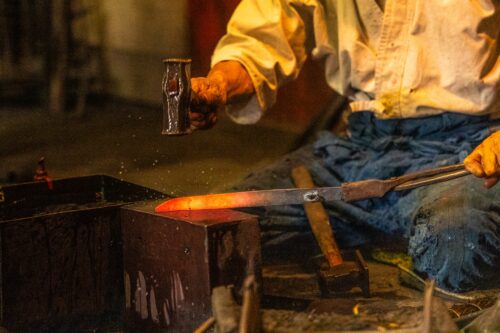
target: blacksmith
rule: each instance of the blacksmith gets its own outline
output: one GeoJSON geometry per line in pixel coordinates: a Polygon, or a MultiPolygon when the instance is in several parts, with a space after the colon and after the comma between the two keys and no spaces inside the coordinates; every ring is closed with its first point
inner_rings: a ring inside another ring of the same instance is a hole
{"type": "MultiPolygon", "coordinates": [[[[386,178],[410,172],[464,161],[472,176],[401,193],[392,193],[383,198],[352,203],[334,202],[326,204],[337,238],[342,246],[358,245],[367,241],[371,230],[401,236],[408,240],[408,252],[414,259],[415,269],[433,278],[443,287],[459,291],[500,284],[500,186],[495,186],[500,174],[500,132],[494,131],[499,122],[495,120],[500,114],[500,0],[243,0],[230,20],[227,33],[219,42],[212,59],[212,69],[206,78],[193,78],[192,85],[197,106],[191,113],[193,124],[198,129],[209,128],[215,123],[217,105],[224,105],[231,118],[242,124],[255,123],[274,102],[278,88],[297,76],[308,54],[324,61],[326,81],[332,89],[350,99],[348,131],[345,137],[323,132],[314,144],[303,147],[262,172],[250,176],[244,184],[255,189],[293,187],[289,168],[300,160],[308,165],[318,186],[336,186],[343,182],[372,178],[386,178]],[[313,31],[313,47],[309,51],[307,31],[313,31]]],[[[286,242],[307,223],[301,207],[271,207],[261,211],[265,243],[286,242]]]]}

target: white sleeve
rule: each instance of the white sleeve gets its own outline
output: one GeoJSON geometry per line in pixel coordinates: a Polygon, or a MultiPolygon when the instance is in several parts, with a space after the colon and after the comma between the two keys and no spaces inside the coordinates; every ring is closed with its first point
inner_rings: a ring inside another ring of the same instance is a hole
{"type": "Polygon", "coordinates": [[[247,70],[252,80],[256,93],[251,100],[241,104],[235,104],[227,106],[227,112],[232,119],[239,123],[254,123],[259,120],[263,112],[275,103],[278,88],[286,82],[296,78],[307,56],[305,44],[306,34],[303,20],[295,8],[290,5],[288,0],[243,0],[236,9],[228,25],[227,34],[219,41],[212,58],[212,66],[221,61],[228,60],[235,60],[240,62],[247,70]]]}

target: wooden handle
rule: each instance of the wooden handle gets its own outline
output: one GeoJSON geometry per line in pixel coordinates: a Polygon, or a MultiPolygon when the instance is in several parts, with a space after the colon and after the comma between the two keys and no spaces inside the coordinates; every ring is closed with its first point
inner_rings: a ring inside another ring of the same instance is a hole
{"type": "MultiPolygon", "coordinates": [[[[333,230],[329,222],[329,218],[327,213],[321,202],[312,202],[304,204],[305,211],[312,230],[326,259],[331,267],[344,263],[339,249],[334,237],[333,230]]],[[[308,170],[303,166],[299,166],[292,169],[292,178],[297,188],[314,188],[315,186],[308,170]]]]}
{"type": "Polygon", "coordinates": [[[195,329],[194,333],[204,333],[208,331],[215,323],[215,318],[213,317],[211,317],[204,322],[196,329],[195,329]]]}
{"type": "Polygon", "coordinates": [[[257,292],[257,287],[254,275],[250,275],[245,278],[243,289],[243,303],[241,309],[241,314],[239,326],[239,333],[257,333],[261,331],[261,326],[260,311],[259,300],[257,292]]]}

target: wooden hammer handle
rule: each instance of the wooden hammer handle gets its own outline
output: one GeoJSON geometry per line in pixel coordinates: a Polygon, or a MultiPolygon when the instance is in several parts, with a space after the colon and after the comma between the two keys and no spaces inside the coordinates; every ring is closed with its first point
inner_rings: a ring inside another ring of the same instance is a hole
{"type": "MultiPolygon", "coordinates": [[[[326,259],[331,267],[334,267],[343,263],[343,260],[339,249],[334,237],[333,230],[330,224],[328,215],[321,202],[310,202],[304,204],[305,211],[312,230],[326,259]]],[[[292,178],[297,188],[314,188],[315,186],[311,176],[307,168],[301,165],[292,169],[292,178]]]]}

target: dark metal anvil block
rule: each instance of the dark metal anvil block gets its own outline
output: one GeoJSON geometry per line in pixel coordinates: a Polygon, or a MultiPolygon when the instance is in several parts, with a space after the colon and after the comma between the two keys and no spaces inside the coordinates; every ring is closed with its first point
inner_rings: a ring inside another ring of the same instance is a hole
{"type": "Polygon", "coordinates": [[[233,284],[238,291],[246,275],[253,272],[260,277],[260,234],[257,217],[233,210],[186,211],[163,214],[154,214],[154,208],[159,202],[148,202],[125,207],[121,210],[125,277],[126,323],[128,332],[162,332],[166,330],[178,332],[191,332],[211,315],[210,291],[217,286],[233,284]]]}

